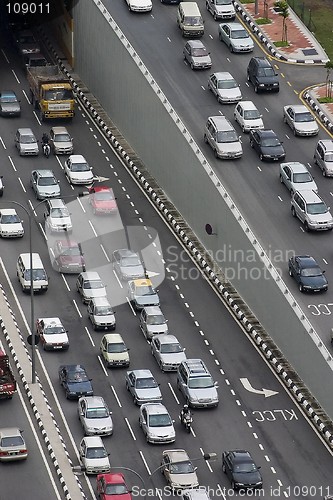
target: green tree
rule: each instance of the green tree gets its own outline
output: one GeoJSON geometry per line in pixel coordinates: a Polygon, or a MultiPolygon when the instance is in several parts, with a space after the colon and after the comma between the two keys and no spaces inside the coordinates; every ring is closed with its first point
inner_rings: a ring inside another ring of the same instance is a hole
{"type": "Polygon", "coordinates": [[[327,61],[325,65],[326,73],[326,97],[331,99],[332,97],[332,86],[331,73],[333,69],[333,64],[331,61],[327,61]]]}
{"type": "Polygon", "coordinates": [[[286,0],[278,0],[274,2],[274,5],[278,10],[279,15],[283,17],[282,36],[282,42],[288,42],[287,31],[287,25],[286,21],[289,16],[289,6],[286,0]]]}

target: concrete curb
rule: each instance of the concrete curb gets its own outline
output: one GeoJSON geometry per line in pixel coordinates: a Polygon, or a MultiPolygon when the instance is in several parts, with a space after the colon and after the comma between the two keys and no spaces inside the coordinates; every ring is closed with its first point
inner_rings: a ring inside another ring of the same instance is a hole
{"type": "MultiPolygon", "coordinates": [[[[43,421],[39,413],[29,386],[15,351],[2,317],[0,315],[0,327],[3,333],[10,352],[22,382],[25,391],[45,443],[49,454],[65,496],[66,500],[71,500],[71,496],[62,473],[53,449],[44,426],[43,421]]],[[[73,464],[68,452],[59,427],[57,423],[51,407],[38,376],[36,376],[36,379],[48,409],[69,462],[73,468],[73,464]]],[[[18,333],[30,362],[31,362],[31,357],[24,340],[5,292],[1,284],[0,285],[0,289],[18,333]]],[[[75,476],[82,494],[82,498],[86,498],[81,484],[77,476],[75,476]]]]}
{"type": "Polygon", "coordinates": [[[317,99],[313,98],[311,94],[311,90],[306,90],[303,94],[302,96],[304,100],[308,103],[311,108],[318,116],[329,132],[333,132],[333,126],[332,122],[328,119],[326,115],[322,110],[322,109],[317,100],[317,99]]]}

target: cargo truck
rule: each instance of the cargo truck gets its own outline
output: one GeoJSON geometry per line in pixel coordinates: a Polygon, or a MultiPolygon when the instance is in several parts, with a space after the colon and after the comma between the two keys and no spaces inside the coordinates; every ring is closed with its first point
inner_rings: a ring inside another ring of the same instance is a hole
{"type": "Polygon", "coordinates": [[[49,119],[62,118],[72,118],[74,115],[74,100],[72,87],[69,80],[60,70],[58,66],[54,65],[53,66],[37,67],[33,67],[27,68],[27,76],[30,88],[31,102],[36,110],[40,110],[42,121],[49,119]]]}
{"type": "Polygon", "coordinates": [[[0,349],[0,398],[6,398],[11,399],[13,395],[16,391],[16,381],[11,369],[8,356],[5,352],[0,349]]]}

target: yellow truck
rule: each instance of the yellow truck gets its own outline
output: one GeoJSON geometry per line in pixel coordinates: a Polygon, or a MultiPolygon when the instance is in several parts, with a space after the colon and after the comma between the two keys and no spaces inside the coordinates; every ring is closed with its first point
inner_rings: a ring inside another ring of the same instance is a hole
{"type": "Polygon", "coordinates": [[[27,68],[27,76],[30,88],[30,94],[31,102],[36,110],[40,110],[42,121],[49,119],[62,118],[72,118],[74,115],[74,103],[73,90],[69,79],[62,73],[57,65],[52,66],[36,67],[27,68]]]}

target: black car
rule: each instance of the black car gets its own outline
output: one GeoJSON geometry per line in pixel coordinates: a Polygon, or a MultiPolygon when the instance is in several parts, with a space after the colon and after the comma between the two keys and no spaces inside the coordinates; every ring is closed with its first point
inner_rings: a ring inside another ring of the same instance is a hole
{"type": "Polygon", "coordinates": [[[256,93],[264,91],[279,92],[279,81],[278,76],[274,68],[271,63],[267,58],[263,57],[253,57],[250,61],[247,70],[247,80],[253,84],[256,93]]]}
{"type": "Polygon", "coordinates": [[[82,365],[61,365],[58,372],[61,385],[64,387],[67,400],[68,399],[77,399],[82,396],[93,396],[93,388],[91,383],[91,379],[89,379],[85,370],[82,365]]]}
{"type": "Polygon", "coordinates": [[[21,115],[21,111],[20,102],[17,97],[14,91],[6,90],[2,90],[0,93],[0,115],[5,117],[6,116],[11,116],[18,117],[21,115]]]}
{"type": "Polygon", "coordinates": [[[281,142],[273,130],[263,129],[265,130],[250,130],[250,146],[258,152],[260,160],[274,161],[283,160],[285,157],[285,151],[283,147],[281,142]]]}
{"type": "Polygon", "coordinates": [[[289,266],[289,275],[295,279],[301,292],[307,292],[305,291],[314,292],[327,291],[328,287],[328,283],[326,278],[324,275],[325,271],[322,271],[315,259],[307,254],[303,256],[296,256],[289,259],[288,268],[289,266]]]}
{"type": "Polygon", "coordinates": [[[222,453],[222,470],[227,475],[231,482],[231,486],[234,490],[239,489],[247,489],[262,488],[263,483],[261,474],[252,457],[248,451],[242,450],[235,450],[231,451],[227,451],[222,453]]]}

